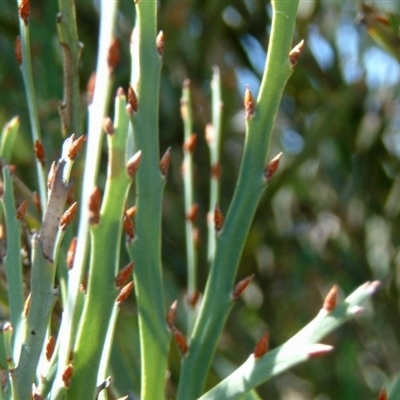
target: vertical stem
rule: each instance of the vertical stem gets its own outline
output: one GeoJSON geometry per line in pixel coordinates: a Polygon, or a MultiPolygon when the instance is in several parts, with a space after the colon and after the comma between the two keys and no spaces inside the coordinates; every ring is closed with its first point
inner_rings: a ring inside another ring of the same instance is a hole
{"type": "Polygon", "coordinates": [[[257,206],[265,188],[264,173],[264,166],[273,125],[286,82],[292,70],[288,57],[291,47],[298,1],[275,0],[272,4],[274,10],[267,63],[254,116],[247,119],[246,140],[237,186],[222,230],[217,235],[217,247],[214,262],[210,272],[202,305],[191,339],[189,351],[183,361],[177,399],[184,400],[200,397],[217,344],[232,306],[231,294],[243,247],[257,206]]]}
{"type": "MultiPolygon", "coordinates": [[[[181,112],[184,125],[184,153],[183,166],[182,170],[184,183],[185,222],[186,242],[188,281],[188,285],[187,292],[189,300],[194,296],[197,290],[197,255],[194,238],[194,222],[192,217],[194,204],[193,159],[194,146],[190,143],[194,141],[193,130],[193,123],[190,85],[189,81],[185,81],[181,101],[181,112]]],[[[188,300],[187,305],[187,333],[190,337],[195,321],[195,311],[188,300]]]]}
{"type": "Polygon", "coordinates": [[[211,178],[210,176],[210,199],[208,219],[208,245],[207,249],[208,253],[208,262],[211,267],[215,255],[216,247],[214,228],[214,222],[212,216],[216,205],[219,201],[220,175],[220,151],[221,131],[222,109],[222,103],[220,73],[218,67],[214,67],[213,77],[211,82],[212,96],[212,125],[206,129],[206,139],[209,146],[210,152],[211,178]]]}
{"type": "Polygon", "coordinates": [[[165,310],[161,263],[161,210],[164,181],[159,170],[158,114],[161,59],[156,48],[157,0],[136,1],[137,18],[132,47],[132,74],[131,81],[138,98],[138,111],[131,117],[134,133],[135,149],[142,151],[141,163],[136,175],[136,191],[135,238],[128,246],[129,255],[135,262],[134,278],[137,301],[141,350],[141,398],[156,400],[164,398],[165,378],[169,340],[165,319],[165,310]]]}
{"type": "Polygon", "coordinates": [[[87,253],[90,247],[88,235],[89,231],[89,212],[88,205],[90,195],[95,185],[99,166],[103,134],[102,125],[110,94],[110,88],[111,84],[109,67],[107,62],[108,56],[108,51],[112,41],[118,2],[116,1],[101,1],[101,8],[99,47],[96,74],[96,83],[92,102],[89,107],[88,142],[87,140],[85,166],[83,179],[80,216],[77,245],[73,268],[70,272],[68,288],[68,303],[64,311],[60,329],[63,339],[60,349],[57,372],[57,378],[58,383],[54,385],[55,391],[51,396],[56,396],[56,392],[63,383],[61,377],[65,367],[69,362],[70,351],[73,344],[80,308],[78,299],[81,284],[86,264],[87,253]]]}
{"type": "MultiPolygon", "coordinates": [[[[30,45],[29,22],[25,23],[23,19],[19,17],[21,49],[22,59],[21,69],[27,97],[27,101],[31,126],[32,140],[34,144],[37,141],[43,142],[42,141],[35,92],[33,80],[32,65],[31,60],[30,45]]],[[[46,208],[47,200],[47,188],[45,171],[39,160],[35,157],[35,162],[38,181],[38,185],[41,208],[43,213],[46,208]]],[[[23,0],[18,2],[19,7],[22,5],[23,1],[23,0]]]]}

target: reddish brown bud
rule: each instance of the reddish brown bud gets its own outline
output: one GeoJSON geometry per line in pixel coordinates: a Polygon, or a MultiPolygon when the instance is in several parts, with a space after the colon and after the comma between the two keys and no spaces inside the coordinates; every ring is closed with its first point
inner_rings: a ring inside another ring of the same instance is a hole
{"type": "Polygon", "coordinates": [[[133,206],[129,208],[126,210],[126,214],[130,217],[128,218],[134,218],[136,213],[136,206],[133,206]]]}
{"type": "Polygon", "coordinates": [[[248,286],[253,279],[254,278],[254,274],[251,275],[239,281],[235,286],[232,293],[232,298],[233,300],[237,300],[248,286]]]}
{"type": "Polygon", "coordinates": [[[71,160],[75,160],[75,159],[80,152],[83,144],[86,140],[86,136],[85,135],[81,135],[78,139],[74,140],[74,135],[72,135],[72,142],[70,147],[68,151],[68,158],[71,160]]]}
{"type": "Polygon", "coordinates": [[[269,345],[269,333],[267,332],[265,332],[263,336],[260,338],[255,347],[253,351],[254,358],[257,359],[261,357],[267,353],[269,345]]]}
{"type": "Polygon", "coordinates": [[[134,90],[131,85],[129,85],[128,90],[128,113],[137,112],[138,108],[138,101],[137,96],[134,90]]]}
{"type": "Polygon", "coordinates": [[[88,104],[91,104],[93,99],[96,81],[96,74],[94,71],[91,75],[87,84],[86,91],[86,95],[88,104]]]}
{"type": "Polygon", "coordinates": [[[21,0],[20,4],[18,8],[20,18],[22,19],[25,25],[28,25],[30,12],[30,0],[21,0]]]}
{"type": "Polygon", "coordinates": [[[200,248],[201,239],[200,236],[200,231],[197,227],[193,227],[192,232],[192,237],[194,244],[195,248],[198,249],[200,248]]]}
{"type": "Polygon", "coordinates": [[[190,208],[186,216],[186,220],[191,221],[189,222],[194,223],[197,217],[198,213],[199,205],[196,203],[194,203],[190,208]]]}
{"type": "Polygon", "coordinates": [[[46,357],[47,361],[51,361],[50,360],[54,352],[55,346],[55,340],[53,336],[49,336],[46,346],[46,357]]]}
{"type": "Polygon", "coordinates": [[[33,193],[33,198],[34,204],[36,208],[40,213],[41,211],[41,206],[39,194],[36,192],[33,193]]]}
{"type": "Polygon", "coordinates": [[[130,177],[133,178],[139,167],[140,162],[142,153],[141,151],[138,151],[128,160],[126,168],[127,168],[127,172],[130,177]]]}
{"type": "Polygon", "coordinates": [[[183,147],[184,151],[191,153],[193,153],[197,143],[197,135],[193,133],[189,137],[184,143],[183,147]]]}
{"type": "Polygon", "coordinates": [[[267,182],[270,182],[271,179],[279,166],[279,163],[282,156],[282,152],[281,152],[270,161],[268,163],[265,169],[265,178],[267,182]]]}
{"type": "Polygon", "coordinates": [[[117,304],[120,305],[127,300],[133,288],[134,283],[131,281],[122,288],[116,300],[117,304]]]}
{"type": "Polygon", "coordinates": [[[95,187],[89,199],[89,223],[92,224],[98,224],[100,220],[100,216],[101,198],[101,193],[97,186],[95,187]]]}
{"type": "Polygon", "coordinates": [[[387,393],[385,388],[382,388],[379,392],[377,400],[387,400],[388,398],[387,393]]]}
{"type": "Polygon", "coordinates": [[[55,161],[53,161],[52,165],[51,165],[47,180],[47,186],[49,190],[51,190],[53,186],[55,176],[57,168],[56,169],[57,165],[55,161]]]}
{"type": "Polygon", "coordinates": [[[164,53],[164,43],[165,45],[164,39],[164,35],[163,31],[160,31],[157,36],[156,41],[156,47],[159,55],[162,57],[164,53]]]}
{"type": "Polygon", "coordinates": [[[37,139],[34,145],[34,150],[36,157],[44,168],[46,160],[45,154],[45,150],[43,144],[39,141],[37,139]]]}
{"type": "Polygon", "coordinates": [[[308,351],[308,356],[309,358],[313,358],[321,356],[326,354],[332,351],[334,348],[333,346],[317,343],[311,345],[309,350],[308,351]]]}
{"type": "Polygon", "coordinates": [[[128,237],[128,239],[129,241],[133,239],[135,229],[134,224],[131,217],[126,213],[125,212],[123,219],[123,228],[125,233],[128,237]]]}
{"type": "Polygon", "coordinates": [[[44,397],[40,391],[38,387],[37,388],[35,384],[33,384],[32,389],[32,400],[44,400],[44,397]]]}
{"type": "Polygon", "coordinates": [[[183,356],[184,355],[188,352],[188,347],[186,339],[182,332],[180,331],[175,327],[173,329],[173,334],[176,342],[183,356]]]}
{"type": "Polygon", "coordinates": [[[21,41],[19,36],[16,37],[15,46],[15,54],[16,60],[19,66],[23,65],[22,64],[22,54],[21,41]]]}
{"type": "Polygon", "coordinates": [[[248,119],[252,117],[254,115],[255,111],[255,101],[253,96],[248,86],[247,85],[245,92],[244,99],[245,115],[246,119],[248,119]]]}
{"type": "Polygon", "coordinates": [[[65,368],[63,373],[62,375],[62,379],[65,387],[69,387],[71,382],[71,379],[73,375],[73,368],[72,364],[68,364],[65,368]]]}
{"type": "Polygon", "coordinates": [[[192,293],[188,295],[187,300],[188,305],[192,307],[195,307],[198,301],[200,296],[200,293],[196,288],[192,293]]]}
{"type": "Polygon", "coordinates": [[[118,66],[120,62],[120,50],[119,41],[115,38],[114,38],[111,43],[110,47],[109,48],[107,61],[110,71],[113,72],[118,66]]]}
{"type": "Polygon", "coordinates": [[[115,280],[115,284],[117,288],[120,288],[124,286],[129,278],[131,277],[134,266],[134,262],[130,262],[118,272],[118,274],[115,280]]]}
{"type": "Polygon", "coordinates": [[[324,300],[323,307],[327,312],[331,312],[336,306],[337,302],[338,286],[336,285],[334,285],[331,289],[327,295],[324,300]]]}
{"type": "Polygon", "coordinates": [[[221,167],[219,162],[216,162],[218,163],[212,165],[211,168],[211,176],[213,179],[220,180],[221,174],[221,167]]]}
{"type": "Polygon", "coordinates": [[[216,232],[222,231],[221,230],[223,226],[224,220],[224,219],[223,215],[220,209],[218,204],[216,204],[214,211],[214,224],[216,232]]]}
{"type": "Polygon", "coordinates": [[[22,221],[26,213],[28,204],[28,201],[25,199],[20,205],[17,210],[16,213],[16,218],[20,221],[22,221]]]}
{"type": "Polygon", "coordinates": [[[175,300],[170,307],[167,313],[166,320],[168,327],[172,330],[173,330],[176,316],[177,314],[177,308],[178,302],[179,301],[175,300]]]}
{"type": "Polygon", "coordinates": [[[77,242],[77,237],[73,237],[70,243],[70,245],[66,255],[66,261],[68,269],[70,270],[72,269],[74,260],[77,242]]]}
{"type": "Polygon", "coordinates": [[[29,293],[29,294],[26,300],[25,300],[23,312],[23,316],[26,317],[27,317],[28,313],[29,313],[31,297],[31,293],[29,293]]]}
{"type": "Polygon", "coordinates": [[[77,202],[74,202],[63,214],[60,220],[60,227],[63,231],[70,225],[72,221],[75,216],[77,209],[77,202]]]}
{"type": "Polygon", "coordinates": [[[114,134],[115,130],[112,119],[108,117],[104,119],[103,124],[103,128],[106,133],[110,135],[114,134]]]}
{"type": "Polygon", "coordinates": [[[294,67],[297,63],[299,59],[301,53],[304,47],[304,40],[302,40],[290,51],[289,56],[289,61],[291,66],[294,67]]]}
{"type": "Polygon", "coordinates": [[[171,151],[170,146],[165,152],[160,161],[159,167],[160,169],[161,175],[165,178],[167,177],[170,164],[171,155],[171,151]]]}

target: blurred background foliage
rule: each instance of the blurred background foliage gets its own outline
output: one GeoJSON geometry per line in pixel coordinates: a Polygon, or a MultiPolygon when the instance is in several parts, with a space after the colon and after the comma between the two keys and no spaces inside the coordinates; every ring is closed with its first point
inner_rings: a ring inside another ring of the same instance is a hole
{"type": "MultiPolygon", "coordinates": [[[[383,282],[382,288],[357,321],[348,324],[325,340],[336,347],[333,353],[295,368],[259,388],[259,396],[266,399],[376,399],[381,386],[389,387],[400,368],[400,242],[400,120],[399,79],[400,40],[398,33],[400,3],[396,1],[375,1],[372,9],[356,1],[308,0],[300,3],[295,42],[305,39],[306,47],[286,88],[271,145],[270,158],[283,151],[281,164],[258,209],[241,262],[238,279],[255,273],[255,279],[233,310],[222,339],[208,384],[212,385],[247,358],[255,343],[266,329],[270,332],[272,347],[282,344],[317,313],[327,292],[334,283],[340,285],[342,297],[364,281],[378,279],[383,282]],[[386,46],[374,41],[371,36],[386,37],[386,46]]],[[[226,212],[235,186],[244,138],[244,115],[242,101],[245,85],[257,94],[264,65],[271,18],[270,3],[263,0],[160,0],[159,25],[166,37],[160,101],[160,130],[161,152],[171,145],[173,158],[164,204],[163,249],[166,293],[169,303],[178,297],[181,305],[181,328],[185,330],[184,311],[186,282],[183,193],[181,173],[183,131],[180,115],[180,96],[184,79],[190,78],[198,143],[195,154],[196,172],[196,199],[200,206],[199,289],[203,290],[207,276],[206,229],[209,183],[209,162],[204,130],[210,119],[210,83],[213,65],[220,67],[224,103],[223,118],[221,209],[226,212]]],[[[58,156],[62,141],[58,108],[62,95],[62,58],[56,31],[57,2],[48,0],[32,3],[31,32],[34,73],[45,147],[49,163],[58,156]]],[[[22,78],[14,56],[14,42],[18,33],[17,6],[14,1],[4,0],[0,20],[0,121],[1,127],[16,114],[21,118],[21,130],[13,157],[18,176],[35,191],[32,143],[22,78]]],[[[121,315],[112,359],[115,395],[122,395],[132,388],[137,392],[139,383],[139,354],[134,303],[133,299],[121,315]]],[[[76,1],[79,36],[84,45],[81,72],[82,98],[84,102],[86,85],[95,66],[99,19],[97,2],[76,1]]],[[[113,86],[128,88],[130,67],[129,42],[134,19],[133,2],[123,1],[120,5],[116,35],[120,45],[120,64],[115,73],[113,86]]],[[[179,352],[173,344],[167,398],[173,398],[179,374],[179,352]]]]}

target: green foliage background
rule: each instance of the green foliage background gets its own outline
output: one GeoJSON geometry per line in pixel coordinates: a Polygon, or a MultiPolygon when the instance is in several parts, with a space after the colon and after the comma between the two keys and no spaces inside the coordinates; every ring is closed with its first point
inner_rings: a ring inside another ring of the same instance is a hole
{"type": "MultiPolygon", "coordinates": [[[[342,328],[325,341],[335,346],[334,353],[295,368],[259,388],[261,398],[298,399],[374,399],[382,385],[388,386],[400,367],[400,314],[398,298],[400,279],[400,229],[399,225],[400,193],[399,135],[400,131],[399,70],[391,69],[380,85],[371,85],[366,63],[376,45],[368,36],[366,27],[354,21],[360,9],[358,2],[309,1],[301,3],[295,42],[305,39],[306,47],[286,89],[271,148],[271,158],[282,150],[284,154],[280,167],[259,207],[242,259],[238,279],[255,273],[255,280],[231,313],[208,383],[210,387],[246,358],[263,332],[269,330],[272,348],[284,342],[315,315],[332,284],[337,283],[346,294],[364,281],[379,279],[384,284],[362,317],[342,328]],[[324,48],[322,42],[315,48],[309,45],[318,32],[330,50],[331,62],[318,58],[324,48]],[[359,38],[356,47],[349,54],[345,33],[346,26],[359,38]],[[345,76],[352,61],[360,75],[350,82],[345,76]]],[[[207,261],[201,243],[205,243],[209,183],[208,152],[204,136],[205,124],[210,121],[210,83],[213,65],[218,65],[222,75],[224,108],[221,210],[226,212],[234,188],[244,138],[243,95],[245,82],[256,94],[261,73],[257,56],[267,44],[270,19],[268,1],[199,1],[161,0],[159,25],[166,37],[160,106],[161,152],[172,146],[172,164],[164,200],[163,249],[166,293],[169,303],[178,298],[184,303],[186,280],[183,197],[181,170],[183,134],[179,108],[183,80],[189,78],[191,82],[198,145],[195,153],[197,197],[200,208],[198,223],[201,238],[199,268],[200,289],[204,288],[207,272],[207,261]]],[[[48,162],[58,157],[62,140],[57,108],[62,97],[62,59],[56,31],[57,3],[52,0],[32,3],[31,32],[35,83],[48,162]]],[[[22,126],[13,157],[18,167],[17,175],[35,191],[34,161],[22,78],[14,56],[14,42],[18,33],[17,4],[10,0],[3,0],[0,16],[0,126],[4,125],[14,115],[20,116],[22,126]]],[[[134,300],[121,313],[112,357],[116,396],[139,386],[139,363],[134,300]]],[[[80,39],[83,43],[81,81],[83,94],[96,60],[98,17],[95,3],[77,0],[76,4],[80,39]]],[[[121,2],[117,34],[120,45],[121,61],[115,75],[115,89],[120,86],[126,89],[129,82],[129,41],[134,19],[132,2],[121,2]]],[[[173,397],[179,373],[179,351],[172,346],[169,397],[173,397]]],[[[396,2],[377,2],[376,6],[389,8],[399,15],[400,7],[396,2]]],[[[183,318],[180,328],[185,329],[183,318]]]]}

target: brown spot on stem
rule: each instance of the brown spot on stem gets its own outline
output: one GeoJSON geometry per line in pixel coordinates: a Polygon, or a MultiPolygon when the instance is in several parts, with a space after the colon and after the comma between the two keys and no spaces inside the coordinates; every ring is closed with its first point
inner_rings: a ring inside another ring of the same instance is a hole
{"type": "Polygon", "coordinates": [[[173,327],[173,334],[176,342],[183,356],[184,355],[188,352],[188,347],[186,339],[182,332],[180,331],[175,327],[173,327]]]}
{"type": "Polygon", "coordinates": [[[191,153],[193,153],[197,143],[197,135],[194,133],[192,133],[184,143],[183,147],[184,151],[191,153]]]}
{"type": "Polygon", "coordinates": [[[107,61],[110,71],[111,72],[116,71],[115,70],[118,66],[120,63],[120,50],[119,41],[115,38],[114,37],[109,48],[107,61]]]}
{"type": "Polygon", "coordinates": [[[73,374],[73,368],[72,364],[68,364],[65,368],[63,373],[62,375],[62,379],[65,387],[69,387],[70,385],[73,374]]]}
{"type": "Polygon", "coordinates": [[[138,101],[136,93],[132,87],[133,86],[129,85],[128,90],[128,112],[130,113],[139,111],[138,110],[138,101]]]}
{"type": "Polygon", "coordinates": [[[34,150],[36,157],[44,168],[46,161],[46,159],[45,150],[43,145],[40,141],[36,140],[34,146],[34,150]]]}
{"type": "Polygon", "coordinates": [[[49,338],[46,345],[46,357],[47,361],[51,361],[50,360],[54,352],[55,346],[55,340],[53,336],[49,336],[49,338]]]}
{"type": "Polygon", "coordinates": [[[71,160],[75,160],[75,159],[80,152],[83,144],[86,140],[86,136],[85,135],[81,135],[78,139],[74,140],[74,134],[72,137],[72,142],[70,147],[68,151],[68,158],[71,160]]]}
{"type": "Polygon", "coordinates": [[[89,223],[92,224],[98,224],[100,220],[100,216],[101,198],[101,193],[98,187],[95,187],[92,193],[89,198],[89,223]]]}
{"type": "Polygon", "coordinates": [[[76,236],[72,238],[72,239],[66,255],[66,261],[68,269],[70,270],[72,269],[74,260],[77,242],[77,238],[76,236]]]}
{"type": "Polygon", "coordinates": [[[197,217],[198,213],[199,205],[196,203],[194,203],[190,208],[186,216],[186,220],[191,221],[189,222],[194,223],[197,217]]]}
{"type": "Polygon", "coordinates": [[[156,47],[159,55],[162,57],[164,53],[164,47],[165,43],[164,38],[165,40],[163,31],[160,31],[157,36],[156,41],[156,47]]]}
{"type": "Polygon", "coordinates": [[[26,198],[20,205],[17,210],[16,213],[16,218],[20,221],[22,221],[26,213],[28,205],[28,202],[26,198]]]}
{"type": "Polygon", "coordinates": [[[28,25],[29,21],[30,9],[30,0],[21,0],[20,4],[18,8],[20,18],[22,19],[25,25],[28,25]]]}
{"type": "Polygon", "coordinates": [[[171,151],[170,146],[165,152],[162,157],[159,164],[160,171],[162,176],[165,178],[167,177],[170,164],[171,156],[171,151]]]}
{"type": "Polygon", "coordinates": [[[215,229],[217,233],[221,231],[222,227],[223,227],[224,219],[223,215],[220,209],[218,204],[216,204],[214,211],[214,223],[215,229]]]}
{"type": "Polygon", "coordinates": [[[61,217],[60,222],[60,229],[64,231],[70,225],[72,221],[75,216],[77,209],[77,202],[74,202],[63,214],[61,217]]]}
{"type": "Polygon", "coordinates": [[[119,307],[123,302],[125,302],[126,301],[130,294],[133,288],[134,283],[131,281],[123,287],[118,296],[116,300],[116,301],[119,307]]]}
{"type": "Polygon", "coordinates": [[[383,386],[379,392],[377,400],[387,400],[388,398],[387,393],[385,388],[383,386]]]}
{"type": "Polygon", "coordinates": [[[103,128],[104,130],[107,134],[112,135],[115,133],[115,130],[112,119],[108,117],[106,117],[103,122],[103,128]]]}
{"type": "Polygon", "coordinates": [[[132,178],[133,178],[139,167],[140,162],[142,153],[141,151],[138,151],[128,160],[126,168],[127,170],[128,175],[132,178]]]}

